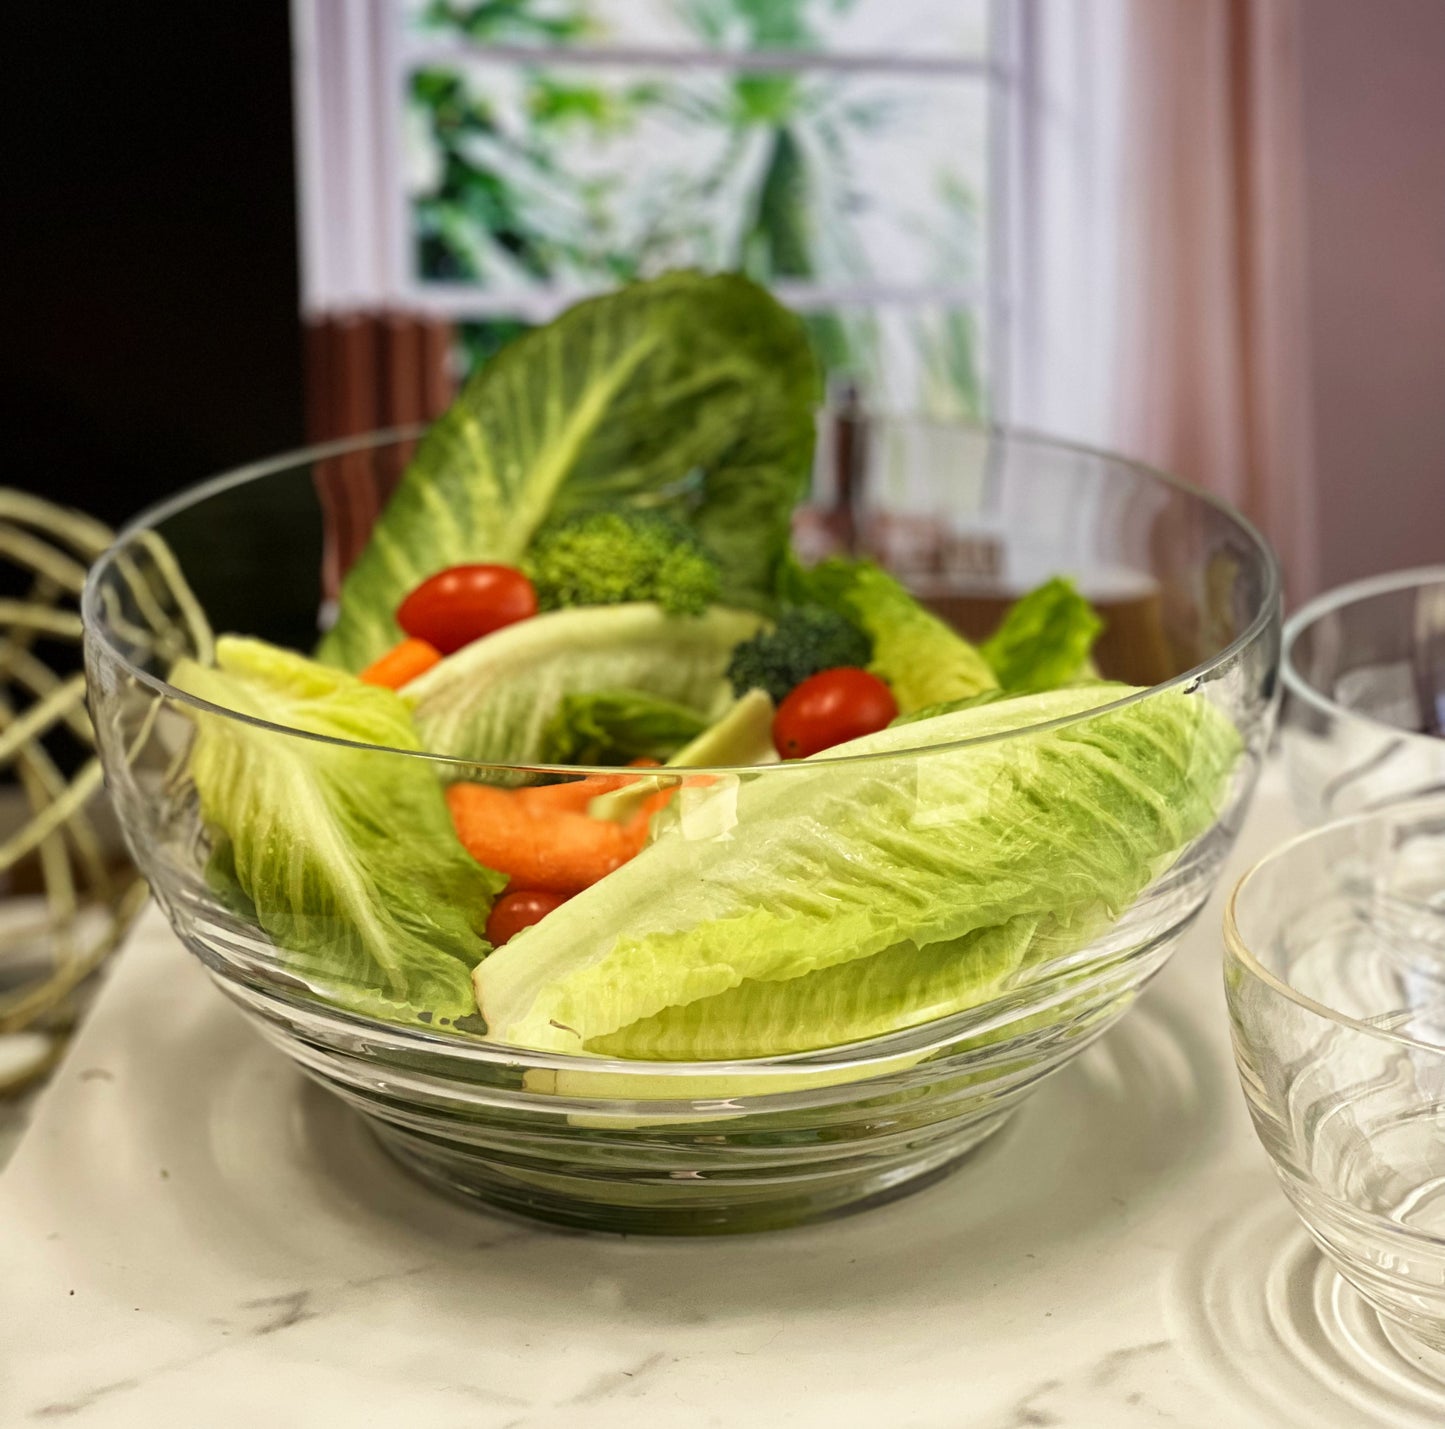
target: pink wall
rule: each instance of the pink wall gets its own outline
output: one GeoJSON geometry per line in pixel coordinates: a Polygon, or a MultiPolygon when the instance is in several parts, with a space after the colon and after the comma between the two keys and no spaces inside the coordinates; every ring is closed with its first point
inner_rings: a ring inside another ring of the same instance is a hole
{"type": "Polygon", "coordinates": [[[1445,561],[1445,0],[1304,0],[1304,48],[1314,400],[1325,585],[1390,568],[1445,561]]]}

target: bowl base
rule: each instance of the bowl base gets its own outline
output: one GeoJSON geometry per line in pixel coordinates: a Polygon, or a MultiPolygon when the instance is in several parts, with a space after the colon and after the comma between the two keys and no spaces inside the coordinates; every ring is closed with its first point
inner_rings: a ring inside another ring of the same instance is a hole
{"type": "Polygon", "coordinates": [[[416,1136],[393,1125],[367,1118],[371,1131],[384,1150],[409,1173],[438,1190],[490,1211],[570,1230],[630,1235],[693,1236],[755,1233],[816,1223],[883,1205],[933,1185],[953,1173],[1003,1127],[1016,1108],[968,1124],[944,1142],[932,1142],[919,1154],[883,1164],[852,1165],[841,1171],[818,1170],[806,1177],[758,1175],[746,1181],[712,1182],[701,1176],[675,1175],[654,1181],[608,1180],[549,1171],[533,1178],[513,1165],[505,1167],[416,1136]]]}
{"type": "Polygon", "coordinates": [[[1384,1336],[1399,1355],[1421,1375],[1431,1379],[1445,1389],[1445,1333],[1437,1325],[1427,1331],[1401,1322],[1383,1311],[1376,1309],[1384,1336]]]}

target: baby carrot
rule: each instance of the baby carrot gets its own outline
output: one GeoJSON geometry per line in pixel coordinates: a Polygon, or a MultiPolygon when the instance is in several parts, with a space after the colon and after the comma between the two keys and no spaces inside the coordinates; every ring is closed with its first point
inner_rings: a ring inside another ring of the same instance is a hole
{"type": "Polygon", "coordinates": [[[359,678],[364,682],[397,690],[439,662],[442,657],[439,651],[425,640],[409,638],[402,641],[360,673],[359,678]]]}
{"type": "MultiPolygon", "coordinates": [[[[556,784],[529,787],[518,790],[515,798],[529,810],[537,812],[560,811],[584,812],[592,798],[624,787],[636,781],[623,774],[611,775],[597,775],[556,784]]],[[[631,768],[659,768],[658,761],[644,758],[632,762],[631,768]]]]}
{"type": "Polygon", "coordinates": [[[582,813],[592,797],[622,787],[629,781],[623,776],[593,776],[561,783],[521,788],[515,791],[514,800],[527,812],[539,815],[567,812],[582,813]]]}
{"type": "Polygon", "coordinates": [[[576,893],[594,883],[639,853],[646,840],[649,819],[657,806],[655,798],[626,824],[593,818],[572,809],[540,809],[523,801],[516,792],[475,784],[452,785],[445,794],[459,839],[476,860],[507,875],[514,887],[557,893],[576,893]]]}

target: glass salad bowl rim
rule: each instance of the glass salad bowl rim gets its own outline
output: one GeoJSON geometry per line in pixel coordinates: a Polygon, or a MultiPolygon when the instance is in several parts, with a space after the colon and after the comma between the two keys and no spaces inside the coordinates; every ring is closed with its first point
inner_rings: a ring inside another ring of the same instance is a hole
{"type": "Polygon", "coordinates": [[[1319,712],[1338,719],[1347,719],[1405,738],[1428,738],[1432,737],[1381,720],[1365,711],[1339,703],[1303,675],[1295,662],[1294,649],[1300,638],[1323,618],[1358,603],[1420,586],[1445,583],[1445,564],[1408,568],[1367,577],[1332,588],[1307,602],[1285,621],[1282,629],[1280,670],[1282,682],[1290,694],[1319,712]]]}
{"type": "Polygon", "coordinates": [[[1439,812],[1445,808],[1445,795],[1392,804],[1388,809],[1358,812],[1307,829],[1274,847],[1247,870],[1230,892],[1223,914],[1223,938],[1228,958],[1269,990],[1303,1010],[1336,1025],[1414,1053],[1445,1059],[1445,1046],[1428,1042],[1345,1013],[1303,992],[1265,966],[1255,954],[1240,927],[1240,904],[1254,882],[1307,846],[1344,831],[1408,816],[1413,812],[1439,812]]]}
{"type": "MultiPolygon", "coordinates": [[[[619,774],[615,766],[482,762],[432,752],[365,743],[290,727],[204,700],[137,666],[109,637],[100,591],[104,577],[130,543],[165,520],[234,489],[290,469],[423,437],[431,424],[414,424],[294,449],[227,470],[148,507],[124,525],[87,574],[80,605],[85,636],[130,677],[168,701],[290,737],[467,769],[497,769],[511,773],[575,777],[619,774]]],[[[744,775],[777,778],[792,769],[843,766],[945,752],[1029,734],[1044,733],[1117,711],[1165,690],[1192,687],[1254,643],[1275,617],[1281,590],[1280,568],[1272,548],[1252,522],[1228,502],[1186,481],[1117,453],[1063,440],[1025,428],[873,412],[869,419],[974,432],[980,437],[1076,454],[1128,468],[1210,507],[1233,524],[1249,542],[1264,574],[1261,598],[1245,629],[1220,651],[1177,676],[1092,707],[1048,721],[941,744],[910,745],[882,752],[822,757],[764,765],[690,767],[689,775],[744,775]]]]}

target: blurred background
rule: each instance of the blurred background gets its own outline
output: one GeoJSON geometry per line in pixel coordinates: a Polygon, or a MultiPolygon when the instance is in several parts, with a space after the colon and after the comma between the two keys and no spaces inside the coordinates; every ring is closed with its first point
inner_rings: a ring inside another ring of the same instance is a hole
{"type": "Polygon", "coordinates": [[[746,269],[806,313],[838,402],[1021,424],[1142,456],[1222,492],[1254,514],[1284,552],[1293,598],[1366,572],[1440,559],[1445,513],[1445,4],[1438,0],[665,0],[298,0],[242,6],[32,6],[7,38],[6,124],[15,177],[7,243],[5,480],[116,521],[203,475],[301,442],[435,414],[471,365],[584,292],[681,264],[746,269]]]}

